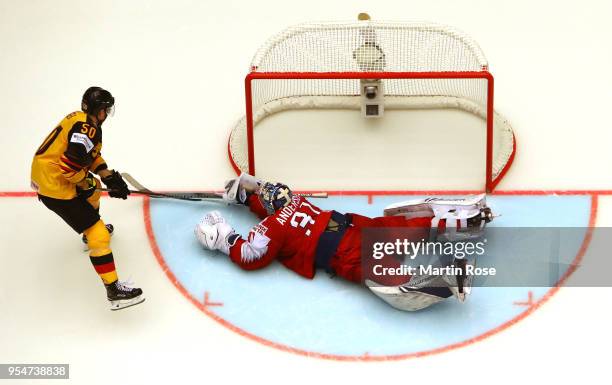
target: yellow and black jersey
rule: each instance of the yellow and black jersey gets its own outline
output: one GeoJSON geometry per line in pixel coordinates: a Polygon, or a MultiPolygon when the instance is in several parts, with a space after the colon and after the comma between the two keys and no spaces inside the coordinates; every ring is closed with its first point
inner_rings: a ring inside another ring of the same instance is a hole
{"type": "Polygon", "coordinates": [[[73,199],[76,195],[76,184],[84,179],[89,171],[97,173],[101,170],[108,168],[101,155],[102,141],[102,129],[94,124],[84,112],[78,111],[67,115],[47,137],[36,152],[32,161],[31,174],[32,188],[42,195],[58,199],[73,199]]]}

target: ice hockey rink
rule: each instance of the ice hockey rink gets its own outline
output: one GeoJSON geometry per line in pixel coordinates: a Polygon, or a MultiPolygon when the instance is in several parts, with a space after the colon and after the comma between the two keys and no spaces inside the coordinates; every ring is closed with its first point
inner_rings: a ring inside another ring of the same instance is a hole
{"type": "MultiPolygon", "coordinates": [[[[608,111],[612,98],[611,3],[604,1],[429,1],[425,2],[344,0],[299,2],[189,1],[0,1],[0,129],[3,134],[0,162],[5,165],[0,182],[1,263],[0,274],[0,364],[70,364],[70,379],[51,382],[83,384],[132,383],[355,383],[574,383],[607,375],[611,322],[610,287],[477,288],[467,304],[448,303],[421,313],[400,313],[362,289],[321,274],[309,282],[276,264],[256,274],[240,271],[221,255],[202,252],[192,234],[193,226],[206,211],[218,208],[243,235],[257,220],[241,209],[217,204],[147,199],[133,195],[126,201],[102,198],[102,216],[116,227],[112,245],[120,279],[130,279],[145,291],[145,303],[119,312],[109,312],[104,290],[76,234],[37,201],[29,187],[31,157],[43,139],[64,115],[77,109],[84,89],[95,84],[110,90],[116,98],[116,114],[104,124],[104,156],[110,167],[130,173],[153,190],[220,190],[234,172],[227,158],[228,132],[245,111],[244,82],[252,56],[266,39],[289,26],[308,21],[352,20],[364,10],[377,20],[426,20],[454,26],[472,36],[486,53],[495,82],[495,109],[512,123],[517,142],[515,162],[488,201],[501,214],[498,226],[538,226],[611,227],[612,223],[611,128],[608,111]]],[[[407,190],[476,190],[483,187],[426,171],[417,182],[402,177],[376,181],[386,163],[397,163],[398,153],[372,155],[367,148],[386,146],[384,133],[367,138],[344,136],[364,152],[354,154],[356,166],[330,162],[322,155],[342,139],[342,132],[331,133],[320,123],[344,119],[327,113],[307,117],[279,116],[281,127],[295,122],[294,131],[262,132],[265,151],[273,151],[273,139],[283,143],[283,153],[291,154],[291,140],[300,156],[309,158],[308,168],[283,167],[262,169],[264,177],[281,179],[297,190],[334,191],[319,207],[377,215],[389,203],[406,198],[407,190]]],[[[592,244],[608,241],[587,234],[576,245],[571,257],[587,261],[592,244]]],[[[45,383],[49,380],[0,380],[4,383],[45,383]]],[[[459,154],[451,165],[461,174],[459,154]]],[[[572,276],[561,272],[563,284],[572,276]]]]}

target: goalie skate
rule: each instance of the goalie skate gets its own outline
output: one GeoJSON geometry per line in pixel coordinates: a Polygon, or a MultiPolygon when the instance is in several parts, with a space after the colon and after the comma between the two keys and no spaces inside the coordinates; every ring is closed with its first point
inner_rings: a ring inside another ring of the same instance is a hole
{"type": "Polygon", "coordinates": [[[471,265],[475,265],[475,260],[471,263],[464,259],[455,258],[453,263],[456,267],[460,267],[464,273],[452,276],[445,276],[444,279],[448,284],[448,287],[453,294],[459,302],[464,303],[467,299],[467,298],[471,293],[472,284],[474,276],[465,274],[468,263],[471,265]]]}
{"type": "Polygon", "coordinates": [[[107,298],[111,306],[111,311],[119,310],[139,304],[145,301],[142,289],[129,286],[129,283],[125,282],[116,281],[110,285],[106,285],[107,293],[107,298]]]}

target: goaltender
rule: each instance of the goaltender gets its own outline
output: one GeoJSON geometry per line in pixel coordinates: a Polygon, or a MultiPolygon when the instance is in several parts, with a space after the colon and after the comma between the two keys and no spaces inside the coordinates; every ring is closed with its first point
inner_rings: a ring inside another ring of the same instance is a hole
{"type": "Polygon", "coordinates": [[[31,168],[31,186],[37,192],[39,200],[49,209],[57,214],[76,232],[83,235],[83,240],[88,244],[90,260],[107,289],[107,298],[111,304],[111,310],[117,310],[143,302],[142,289],[130,287],[127,283],[119,281],[110,244],[112,225],[105,225],[99,213],[101,182],[93,173],[97,174],[108,189],[110,197],[126,199],[130,192],[120,173],[115,170],[109,170],[105,161],[101,156],[102,140],[102,125],[108,116],[114,113],[114,98],[110,92],[99,87],[90,87],[85,92],[82,99],[81,110],[68,114],[50,133],[35,153],[31,168]]]}
{"type": "Polygon", "coordinates": [[[379,259],[362,252],[362,245],[368,245],[368,238],[395,239],[398,229],[403,229],[402,236],[413,243],[429,239],[436,242],[463,242],[482,238],[485,226],[494,218],[484,195],[463,199],[428,198],[395,203],[385,208],[384,216],[372,218],[354,213],[341,213],[334,210],[324,210],[309,202],[305,197],[295,194],[285,184],[265,182],[245,173],[227,182],[223,197],[226,202],[245,205],[262,220],[244,237],[237,233],[217,210],[205,215],[195,228],[196,238],[204,249],[220,251],[241,268],[248,271],[264,268],[276,260],[289,269],[306,278],[313,279],[317,270],[323,270],[335,276],[367,286],[370,291],[397,309],[408,311],[420,310],[442,301],[454,295],[460,302],[464,302],[471,289],[472,276],[466,276],[468,262],[464,255],[452,253],[453,261],[440,261],[435,264],[452,267],[454,262],[462,268],[436,274],[433,270],[399,275],[385,273],[379,274],[376,269],[391,271],[401,270],[404,265],[394,257],[404,257],[386,250],[379,259]],[[383,230],[372,237],[373,229],[383,230]]]}

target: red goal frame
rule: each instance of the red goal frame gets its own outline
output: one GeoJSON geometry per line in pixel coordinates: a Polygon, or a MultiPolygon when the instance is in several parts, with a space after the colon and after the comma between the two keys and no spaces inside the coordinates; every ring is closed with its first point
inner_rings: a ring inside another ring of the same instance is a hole
{"type": "MultiPolygon", "coordinates": [[[[310,79],[483,79],[487,80],[487,98],[486,109],[487,113],[486,126],[486,158],[484,191],[492,192],[504,176],[513,162],[517,143],[514,141],[512,153],[507,162],[497,176],[493,179],[493,138],[494,132],[493,128],[494,110],[494,78],[490,72],[485,70],[480,71],[435,72],[261,72],[253,71],[248,74],[245,79],[246,121],[248,161],[248,170],[250,175],[255,175],[255,162],[253,128],[252,81],[257,80],[310,79]]],[[[228,142],[228,153],[231,164],[238,175],[241,171],[234,160],[228,142]]]]}

